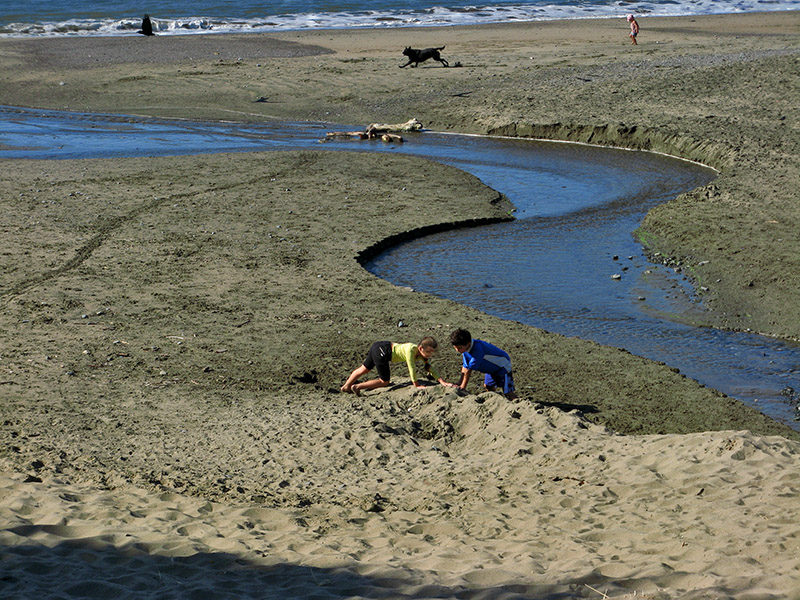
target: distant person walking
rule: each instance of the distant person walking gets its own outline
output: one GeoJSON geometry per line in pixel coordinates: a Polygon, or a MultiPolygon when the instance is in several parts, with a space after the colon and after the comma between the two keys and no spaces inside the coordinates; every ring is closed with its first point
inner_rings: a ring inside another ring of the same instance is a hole
{"type": "Polygon", "coordinates": [[[639,26],[633,14],[628,14],[626,18],[630,25],[630,31],[629,36],[633,45],[637,45],[637,38],[639,31],[639,26]]]}

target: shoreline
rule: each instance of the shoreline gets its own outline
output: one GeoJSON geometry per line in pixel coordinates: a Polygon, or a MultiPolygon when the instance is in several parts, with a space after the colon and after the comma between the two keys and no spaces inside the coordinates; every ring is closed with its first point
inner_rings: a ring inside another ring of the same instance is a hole
{"type": "MultiPolygon", "coordinates": [[[[612,12],[597,12],[598,5],[583,14],[550,13],[544,17],[540,6],[528,13],[520,6],[502,10],[503,18],[491,21],[485,11],[476,22],[463,18],[468,15],[475,15],[475,11],[456,11],[447,15],[438,12],[434,21],[427,22],[416,12],[413,24],[389,9],[386,13],[372,12],[373,21],[353,19],[360,11],[348,13],[314,13],[315,25],[290,25],[294,18],[308,16],[308,13],[284,13],[281,17],[287,19],[279,24],[280,17],[273,15],[268,26],[263,21],[266,16],[249,21],[245,19],[232,22],[224,17],[207,16],[203,18],[174,16],[165,18],[153,17],[155,35],[178,37],[205,35],[274,34],[304,32],[337,32],[361,30],[376,32],[428,28],[503,26],[509,24],[533,25],[541,23],[610,20],[624,19],[629,12],[643,19],[677,19],[798,12],[798,7],[773,8],[774,8],[746,9],[740,5],[716,12],[689,12],[668,14],[646,9],[639,13],[636,6],[614,8],[612,12]],[[520,13],[513,9],[523,9],[520,13]],[[453,22],[453,15],[458,15],[453,22]]],[[[27,33],[1,33],[0,39],[22,39],[126,37],[139,37],[140,17],[101,20],[90,23],[85,30],[71,15],[62,15],[68,19],[69,32],[53,33],[60,26],[58,21],[23,23],[14,23],[18,28],[27,28],[27,33]],[[40,33],[32,33],[38,28],[40,33]]],[[[487,5],[490,11],[501,7],[487,5]]],[[[6,29],[13,23],[5,23],[6,29]]]]}
{"type": "MultiPolygon", "coordinates": [[[[0,229],[4,236],[0,322],[0,433],[0,520],[5,572],[0,588],[8,598],[109,596],[134,599],[227,593],[243,600],[264,597],[409,598],[608,597],[774,599],[790,597],[800,585],[797,545],[800,435],[662,365],[611,348],[494,318],[455,303],[393,286],[364,272],[356,259],[366,248],[409,230],[506,216],[508,200],[461,170],[405,155],[307,151],[56,161],[0,160],[0,229]],[[464,397],[443,386],[411,387],[403,366],[393,368],[395,386],[355,398],[338,388],[377,338],[405,342],[433,334],[441,343],[434,365],[451,382],[461,365],[446,336],[459,326],[511,353],[520,399],[511,402],[472,383],[464,397]]],[[[708,292],[723,324],[797,337],[800,300],[797,107],[791,94],[800,62],[798,15],[765,15],[643,21],[638,48],[628,47],[625,23],[523,25],[406,32],[352,32],[218,38],[214,44],[128,37],[101,43],[0,43],[0,102],[7,105],[199,119],[306,120],[362,124],[420,119],[427,128],[481,134],[501,130],[636,148],[672,148],[684,157],[704,157],[721,170],[716,180],[651,211],[641,228],[654,250],[680,259],[708,292]],[[399,69],[402,48],[443,45],[454,68],[399,69]]]]}

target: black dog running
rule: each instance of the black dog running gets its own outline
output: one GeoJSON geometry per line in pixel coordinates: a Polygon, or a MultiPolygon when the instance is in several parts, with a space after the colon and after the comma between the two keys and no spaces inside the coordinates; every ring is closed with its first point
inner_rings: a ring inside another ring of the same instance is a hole
{"type": "Polygon", "coordinates": [[[441,63],[446,67],[450,65],[445,59],[441,58],[439,50],[444,50],[445,46],[441,46],[443,47],[435,48],[415,49],[407,46],[402,53],[408,58],[408,62],[404,65],[400,65],[400,68],[410,65],[415,68],[418,64],[424,62],[429,59],[433,59],[441,63]]]}

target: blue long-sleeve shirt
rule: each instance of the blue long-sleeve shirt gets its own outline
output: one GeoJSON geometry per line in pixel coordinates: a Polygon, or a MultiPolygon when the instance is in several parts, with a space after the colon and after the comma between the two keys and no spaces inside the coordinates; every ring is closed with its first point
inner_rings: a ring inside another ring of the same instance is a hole
{"type": "Polygon", "coordinates": [[[465,368],[485,373],[494,373],[500,370],[510,374],[512,370],[510,356],[503,350],[487,342],[477,339],[473,339],[469,349],[462,354],[463,366],[465,368]]]}

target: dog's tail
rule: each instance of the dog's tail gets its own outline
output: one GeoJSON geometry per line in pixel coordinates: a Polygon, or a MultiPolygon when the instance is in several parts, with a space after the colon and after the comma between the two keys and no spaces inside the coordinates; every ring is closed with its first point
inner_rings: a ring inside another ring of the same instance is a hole
{"type": "Polygon", "coordinates": [[[436,48],[436,50],[442,50],[446,47],[444,46],[436,48]]]}

